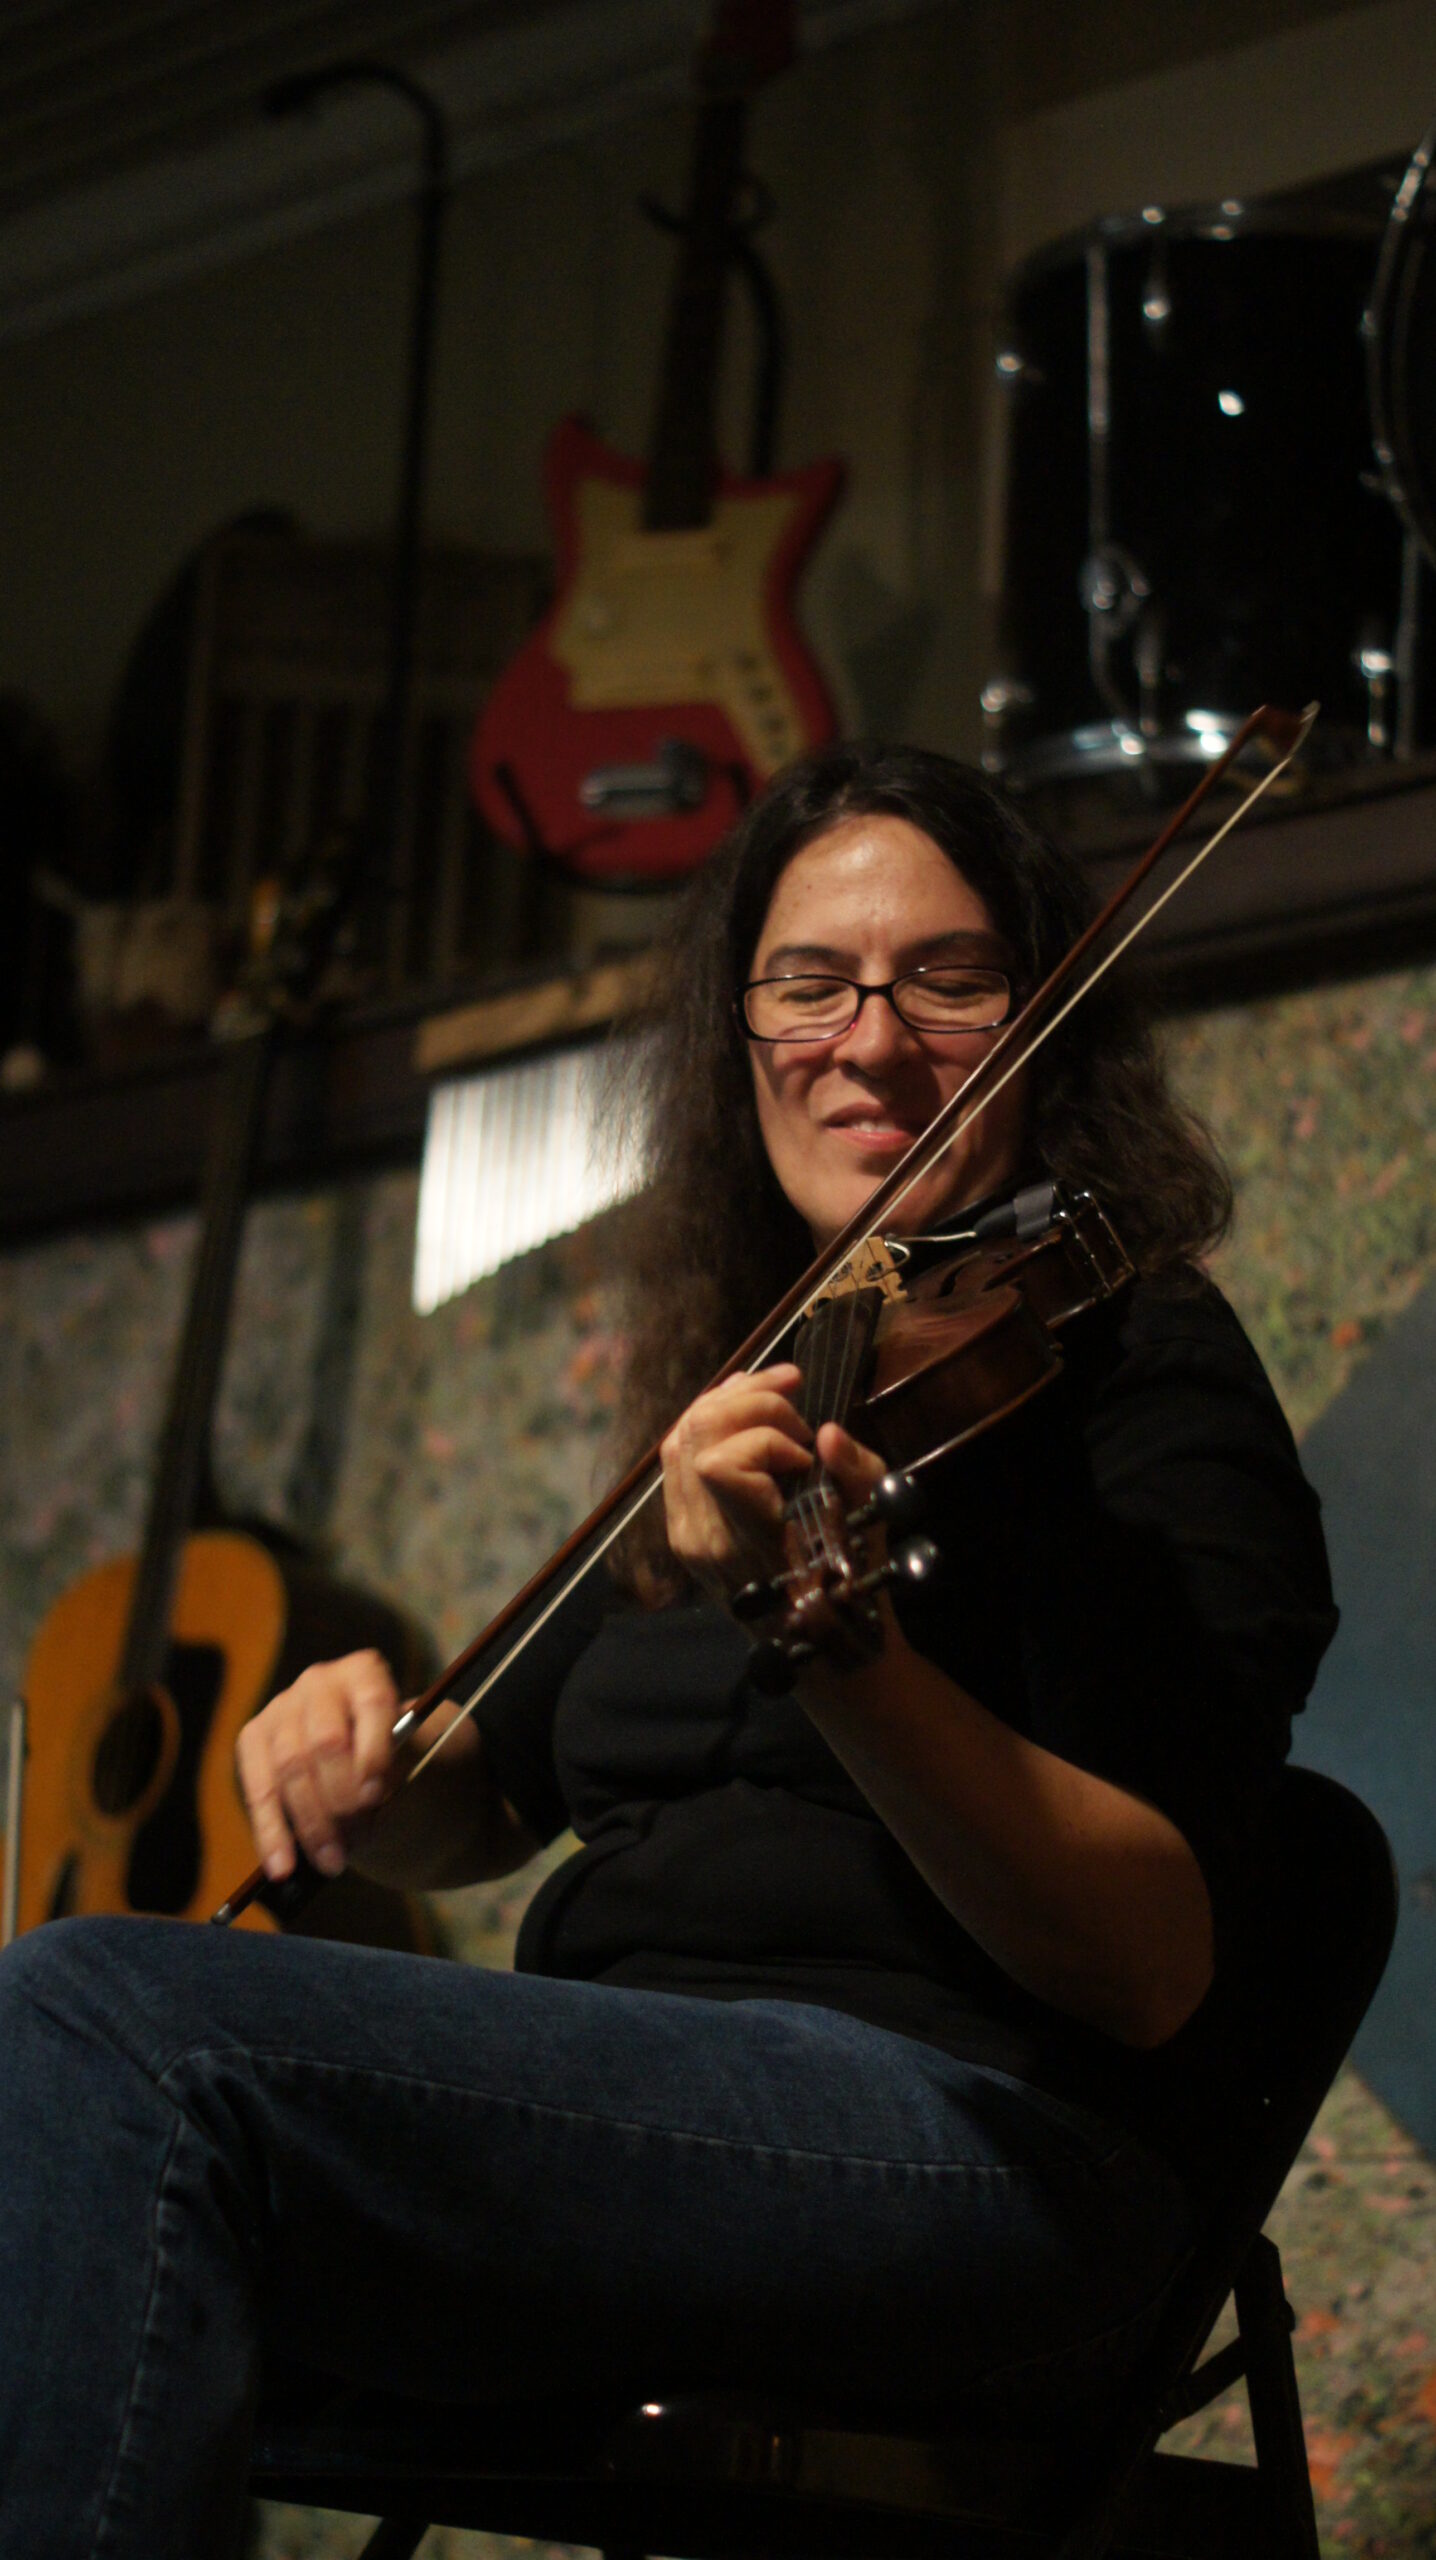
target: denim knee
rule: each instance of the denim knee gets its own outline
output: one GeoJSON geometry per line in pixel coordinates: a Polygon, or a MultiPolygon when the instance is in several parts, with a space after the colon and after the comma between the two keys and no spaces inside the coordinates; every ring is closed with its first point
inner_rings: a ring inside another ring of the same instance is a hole
{"type": "MultiPolygon", "coordinates": [[[[0,1955],[0,2020],[20,2022],[35,2009],[55,2017],[69,2016],[79,1988],[90,1978],[92,1964],[91,1949],[99,1943],[98,1934],[108,1926],[104,1921],[81,1919],[46,1923],[17,1938],[0,1955]]],[[[78,2006],[88,2009],[89,1997],[82,1992],[78,2006]]]]}
{"type": "Polygon", "coordinates": [[[7,2078],[27,2039],[59,2034],[70,2041],[76,2066],[107,2051],[127,2051],[132,2060],[147,2061],[151,2038],[142,2022],[163,1969],[155,1960],[164,1938],[177,1924],[112,1917],[77,1917],[46,1923],[18,1938],[0,1956],[0,2051],[7,2056],[7,2078]]]}

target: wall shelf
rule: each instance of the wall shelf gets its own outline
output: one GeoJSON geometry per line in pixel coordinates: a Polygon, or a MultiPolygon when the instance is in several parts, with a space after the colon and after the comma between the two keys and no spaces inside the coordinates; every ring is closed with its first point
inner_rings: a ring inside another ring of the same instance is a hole
{"type": "MultiPolygon", "coordinates": [[[[1151,939],[1165,1004],[1174,1009],[1243,1001],[1284,988],[1436,958],[1436,756],[1363,778],[1359,793],[1329,777],[1298,798],[1259,813],[1218,852],[1158,922],[1151,939]]],[[[293,1043],[276,1062],[258,1178],[262,1189],[318,1184],[388,1164],[419,1161],[431,1075],[498,1052],[482,1032],[486,1015],[505,1024],[500,1050],[509,1054],[554,1038],[556,1028],[602,1022],[604,1006],[555,1007],[552,969],[457,997],[458,990],[352,1011],[293,1043]]],[[[74,1074],[0,1102],[0,1244],[60,1229],[173,1208],[196,1194],[218,1056],[207,1046],[174,1050],[121,1072],[74,1074]]],[[[1100,893],[1109,891],[1146,836],[1134,823],[1130,842],[1083,847],[1100,893]]]]}

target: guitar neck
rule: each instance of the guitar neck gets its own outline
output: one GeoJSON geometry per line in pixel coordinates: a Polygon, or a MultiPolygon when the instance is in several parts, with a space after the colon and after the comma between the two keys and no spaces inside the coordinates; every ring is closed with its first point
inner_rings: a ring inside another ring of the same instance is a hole
{"type": "Polygon", "coordinates": [[[659,391],[649,452],[642,521],[649,530],[676,530],[701,525],[709,520],[717,472],[716,403],[724,327],[732,209],[742,174],[747,106],[743,95],[706,98],[700,110],[681,259],[668,313],[659,391]]]}
{"type": "Polygon", "coordinates": [[[236,1041],[227,1059],[222,1095],[208,1151],[198,1247],[180,1346],[170,1391],[120,1667],[120,1684],[126,1691],[158,1681],[165,1665],[171,1604],[181,1549],[192,1523],[206,1458],[250,1185],[261,1129],[274,1038],[266,1029],[236,1041]]]}

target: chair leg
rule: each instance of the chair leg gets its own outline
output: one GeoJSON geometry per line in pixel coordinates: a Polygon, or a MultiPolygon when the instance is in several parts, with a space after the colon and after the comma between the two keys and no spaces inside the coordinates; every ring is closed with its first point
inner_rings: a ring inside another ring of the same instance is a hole
{"type": "Polygon", "coordinates": [[[429,2518],[408,2513],[394,2515],[380,2520],[359,2556],[359,2560],[412,2560],[428,2529],[429,2518]]]}
{"type": "Polygon", "coordinates": [[[1284,2290],[1279,2251],[1265,2235],[1258,2236],[1234,2285],[1237,2314],[1246,2353],[1246,2379],[1258,2467],[1269,2496],[1282,2560],[1319,2560],[1319,2545],[1291,2338],[1292,2317],[1284,2290]]]}

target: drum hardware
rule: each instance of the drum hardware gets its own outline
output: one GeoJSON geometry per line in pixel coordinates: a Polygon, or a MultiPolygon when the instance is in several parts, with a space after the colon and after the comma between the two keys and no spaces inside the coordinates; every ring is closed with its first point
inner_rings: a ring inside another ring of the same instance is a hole
{"type": "Polygon", "coordinates": [[[1436,568],[1436,364],[1432,355],[1436,266],[1429,253],[1436,230],[1436,124],[1432,125],[1416,149],[1393,199],[1362,324],[1375,454],[1382,486],[1407,529],[1436,568]]]}
{"type": "Polygon", "coordinates": [[[1418,677],[1422,666],[1423,600],[1429,586],[1431,572],[1416,534],[1408,529],[1403,546],[1401,598],[1394,648],[1397,711],[1395,751],[1404,758],[1417,753],[1418,677]]]}
{"type": "Polygon", "coordinates": [[[983,717],[983,743],[981,757],[983,770],[997,773],[1003,769],[1002,743],[1005,723],[1010,712],[1030,708],[1035,698],[1031,687],[1016,679],[992,677],[982,686],[980,705],[983,717]]]}
{"type": "Polygon", "coordinates": [[[1134,638],[1133,661],[1139,689],[1139,726],[1144,741],[1155,743],[1161,735],[1161,698],[1166,659],[1166,624],[1160,606],[1151,603],[1140,616],[1134,638]]]}
{"type": "Polygon", "coordinates": [[[1133,558],[1112,540],[1110,493],[1111,360],[1109,271],[1106,244],[1099,232],[1089,236],[1086,252],[1088,519],[1091,548],[1078,576],[1078,592],[1087,621],[1089,667],[1096,691],[1117,722],[1129,727],[1128,706],[1113,670],[1114,645],[1136,619],[1151,589],[1133,558]]]}
{"type": "Polygon", "coordinates": [[[1356,662],[1368,689],[1367,742],[1374,754],[1385,754],[1391,746],[1390,716],[1392,683],[1396,666],[1395,656],[1378,626],[1369,626],[1356,653],[1356,662]]]}
{"type": "Polygon", "coordinates": [[[1436,574],[1436,255],[1436,124],[1432,124],[1418,146],[1393,197],[1362,328],[1378,481],[1404,527],[1399,610],[1392,649],[1396,709],[1394,747],[1398,756],[1409,756],[1430,740],[1420,736],[1430,688],[1429,621],[1432,577],[1436,574]]]}
{"type": "Polygon", "coordinates": [[[1110,542],[1084,562],[1079,578],[1079,591],[1085,612],[1101,630],[1104,644],[1126,632],[1138,618],[1151,593],[1151,585],[1129,552],[1110,542]]]}
{"type": "MultiPolygon", "coordinates": [[[[1160,616],[1149,611],[1152,587],[1135,560],[1119,546],[1109,543],[1085,562],[1079,576],[1079,592],[1088,621],[1090,659],[1094,685],[1114,715],[1114,728],[1120,739],[1155,740],[1160,730],[1155,708],[1161,677],[1162,626],[1160,616]],[[1132,659],[1138,690],[1138,707],[1134,724],[1131,705],[1114,674],[1114,646],[1129,630],[1134,632],[1132,659]]],[[[1123,747],[1124,754],[1139,751],[1123,747]]]]}
{"type": "Polygon", "coordinates": [[[1146,280],[1142,300],[1142,316],[1150,335],[1158,337],[1173,316],[1165,244],[1159,236],[1153,243],[1148,260],[1146,280]]]}

